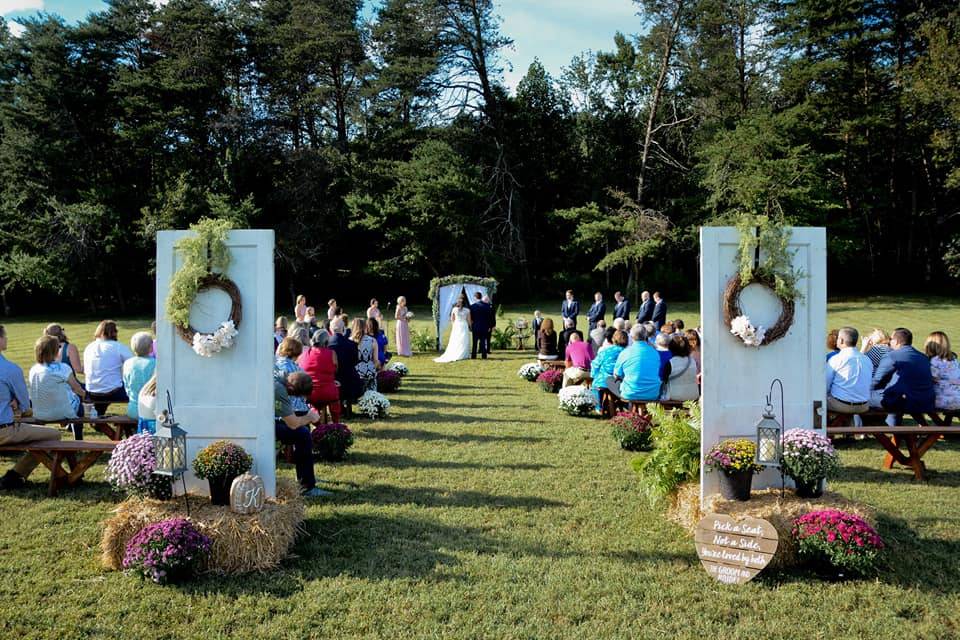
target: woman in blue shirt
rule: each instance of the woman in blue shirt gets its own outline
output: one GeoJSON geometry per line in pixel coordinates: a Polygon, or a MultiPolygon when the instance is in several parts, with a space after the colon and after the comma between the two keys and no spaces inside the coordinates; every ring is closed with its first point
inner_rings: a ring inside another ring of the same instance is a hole
{"type": "Polygon", "coordinates": [[[610,326],[605,337],[605,344],[598,352],[591,364],[591,376],[593,380],[593,386],[594,394],[597,400],[597,406],[602,410],[600,406],[600,389],[607,389],[607,378],[613,375],[616,362],[621,352],[626,348],[628,341],[627,334],[610,326]]]}

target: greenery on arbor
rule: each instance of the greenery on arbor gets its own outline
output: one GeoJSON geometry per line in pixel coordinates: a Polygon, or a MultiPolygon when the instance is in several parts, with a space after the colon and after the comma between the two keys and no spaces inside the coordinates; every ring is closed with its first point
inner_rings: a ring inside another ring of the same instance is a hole
{"type": "Polygon", "coordinates": [[[19,37],[0,19],[0,303],[7,314],[20,303],[47,297],[93,309],[150,306],[153,238],[156,229],[187,226],[207,216],[277,231],[279,276],[295,290],[348,297],[360,290],[424,284],[438,274],[456,272],[463,263],[504,283],[503,294],[558,293],[569,286],[595,288],[598,268],[609,288],[695,289],[697,225],[755,215],[829,228],[831,272],[844,275],[835,285],[884,290],[932,288],[960,278],[960,12],[955,2],[907,0],[636,0],[637,20],[611,36],[608,50],[578,54],[557,79],[535,61],[512,94],[502,83],[503,51],[513,40],[503,31],[492,0],[382,0],[368,7],[360,0],[172,0],[160,6],[150,0],[108,0],[104,10],[75,25],[47,13],[23,21],[19,37]]]}

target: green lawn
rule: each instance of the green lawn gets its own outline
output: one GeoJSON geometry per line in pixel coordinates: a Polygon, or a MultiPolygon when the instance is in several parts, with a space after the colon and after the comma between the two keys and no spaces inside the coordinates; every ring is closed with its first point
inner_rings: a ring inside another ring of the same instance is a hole
{"type": "MultiPolygon", "coordinates": [[[[488,361],[435,365],[427,354],[408,359],[412,372],[394,399],[394,417],[380,422],[352,420],[358,439],[346,463],[318,466],[318,476],[335,481],[336,498],[309,504],[306,534],[280,571],[238,578],[207,577],[184,587],[160,587],[99,568],[100,525],[117,502],[104,484],[102,463],[89,472],[86,485],[52,500],[45,497],[46,472],[38,469],[27,491],[0,495],[0,637],[5,638],[704,638],[956,638],[960,630],[960,444],[940,444],[926,456],[931,481],[918,485],[907,470],[880,471],[880,448],[867,441],[842,445],[843,475],[832,487],[877,508],[890,549],[880,576],[846,583],[824,583],[802,573],[764,575],[742,587],[723,586],[706,577],[689,538],[639,498],[629,454],[618,449],[601,420],[569,418],[556,410],[556,399],[514,375],[531,356],[507,351],[488,361]]],[[[939,327],[960,338],[960,303],[935,302],[928,308],[877,301],[832,303],[829,324],[911,325],[919,335],[939,327]]],[[[10,356],[27,366],[40,323],[5,322],[12,338],[10,356]]],[[[81,347],[92,332],[93,324],[78,322],[66,326],[81,347]]],[[[691,305],[679,305],[674,315],[696,324],[691,305]]],[[[149,321],[122,320],[122,338],[149,321]]],[[[279,473],[293,477],[293,467],[284,464],[279,473]]],[[[416,308],[421,325],[430,312],[416,308]]],[[[13,461],[2,459],[0,472],[13,461]]]]}

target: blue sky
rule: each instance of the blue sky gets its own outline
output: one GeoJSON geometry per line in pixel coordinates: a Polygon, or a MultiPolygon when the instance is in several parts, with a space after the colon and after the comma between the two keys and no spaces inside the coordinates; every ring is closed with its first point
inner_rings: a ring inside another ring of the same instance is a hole
{"type": "MultiPolygon", "coordinates": [[[[629,0],[499,0],[499,11],[503,19],[502,31],[514,40],[513,48],[506,52],[505,58],[509,64],[504,73],[506,84],[513,89],[535,57],[539,58],[550,73],[557,77],[573,56],[585,50],[611,49],[614,32],[618,30],[633,34],[640,30],[635,5],[629,0]]],[[[105,5],[99,0],[0,0],[0,14],[9,19],[29,15],[41,10],[61,15],[68,21],[80,20],[93,11],[102,10],[105,5]]]]}

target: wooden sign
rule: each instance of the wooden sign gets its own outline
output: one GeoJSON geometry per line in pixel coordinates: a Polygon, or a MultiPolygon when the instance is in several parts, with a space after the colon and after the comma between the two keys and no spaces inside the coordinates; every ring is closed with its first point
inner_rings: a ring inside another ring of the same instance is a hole
{"type": "Polygon", "coordinates": [[[775,554],[778,544],[778,534],[772,524],[765,520],[756,518],[735,519],[730,516],[722,514],[708,514],[697,525],[695,536],[695,543],[698,555],[708,574],[720,582],[730,584],[742,584],[752,579],[768,564],[775,554]]]}

